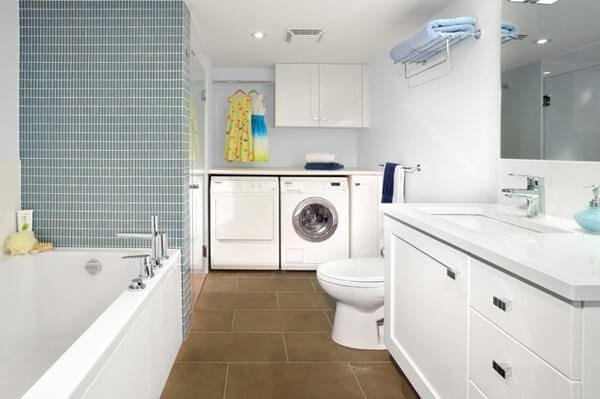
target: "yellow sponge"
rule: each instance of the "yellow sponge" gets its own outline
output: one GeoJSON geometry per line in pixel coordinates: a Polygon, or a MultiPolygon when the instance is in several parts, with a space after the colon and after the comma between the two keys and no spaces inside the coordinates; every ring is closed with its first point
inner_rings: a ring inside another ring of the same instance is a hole
{"type": "Polygon", "coordinates": [[[10,255],[21,255],[29,253],[38,243],[38,241],[32,231],[22,231],[9,235],[5,242],[5,248],[10,255]]]}

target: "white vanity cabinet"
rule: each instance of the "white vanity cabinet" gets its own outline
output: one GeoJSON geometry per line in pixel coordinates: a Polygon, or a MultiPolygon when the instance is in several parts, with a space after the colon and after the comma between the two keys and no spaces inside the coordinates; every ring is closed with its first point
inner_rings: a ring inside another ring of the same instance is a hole
{"type": "Polygon", "coordinates": [[[468,383],[467,369],[468,313],[468,256],[449,247],[442,246],[433,239],[417,231],[385,217],[386,242],[385,309],[385,342],[392,355],[409,378],[422,398],[436,398],[463,399],[467,397],[468,383]]]}
{"type": "Polygon", "coordinates": [[[415,214],[407,211],[405,220],[384,216],[386,264],[385,285],[385,344],[422,398],[463,399],[593,399],[600,398],[600,302],[570,300],[538,286],[487,261],[483,255],[470,252],[473,248],[465,241],[445,241],[453,237],[444,233],[443,227],[430,230],[414,219],[415,214]],[[462,248],[469,245],[469,251],[462,248]]]}
{"type": "Polygon", "coordinates": [[[366,66],[355,64],[277,64],[275,68],[276,73],[275,94],[275,126],[282,127],[368,127],[369,121],[366,66]]]}

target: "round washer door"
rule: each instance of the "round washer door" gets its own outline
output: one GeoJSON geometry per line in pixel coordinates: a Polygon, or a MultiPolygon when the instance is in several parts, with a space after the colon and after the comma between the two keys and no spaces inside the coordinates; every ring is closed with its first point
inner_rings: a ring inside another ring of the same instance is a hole
{"type": "Polygon", "coordinates": [[[319,242],[324,241],[331,237],[336,231],[338,224],[338,215],[334,207],[330,202],[323,198],[317,197],[312,197],[304,200],[297,205],[293,213],[292,220],[294,229],[299,236],[308,241],[313,242],[319,242]]]}

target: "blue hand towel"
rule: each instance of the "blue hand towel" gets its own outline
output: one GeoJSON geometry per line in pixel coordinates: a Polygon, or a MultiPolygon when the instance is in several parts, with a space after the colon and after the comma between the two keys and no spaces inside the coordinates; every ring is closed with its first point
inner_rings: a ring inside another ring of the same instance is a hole
{"type": "MultiPolygon", "coordinates": [[[[453,43],[474,34],[475,32],[476,18],[468,16],[449,19],[439,19],[428,22],[424,27],[396,46],[390,52],[390,56],[394,62],[405,62],[408,56],[418,49],[425,46],[431,42],[442,37],[451,37],[453,43]]],[[[432,52],[431,47],[424,52],[432,52]]]]}
{"type": "Polygon", "coordinates": [[[305,169],[310,170],[338,170],[344,168],[344,165],[334,162],[309,162],[305,164],[305,169]]]}
{"type": "Polygon", "coordinates": [[[519,35],[519,30],[517,26],[513,23],[509,21],[501,21],[501,37],[503,40],[506,39],[516,39],[519,35]]]}
{"type": "Polygon", "coordinates": [[[382,196],[381,203],[392,203],[394,194],[394,181],[395,169],[398,164],[388,162],[385,164],[383,176],[383,183],[382,196]]]}

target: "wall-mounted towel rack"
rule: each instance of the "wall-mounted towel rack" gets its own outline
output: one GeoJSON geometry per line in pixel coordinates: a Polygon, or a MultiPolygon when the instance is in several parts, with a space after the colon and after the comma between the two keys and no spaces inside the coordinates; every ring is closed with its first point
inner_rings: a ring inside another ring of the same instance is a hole
{"type": "Polygon", "coordinates": [[[454,33],[444,34],[420,47],[415,49],[407,56],[402,60],[395,63],[402,63],[404,67],[404,76],[407,80],[415,77],[431,69],[447,62],[450,58],[450,47],[470,37],[478,40],[481,36],[481,30],[477,29],[472,33],[468,34],[462,33],[454,33]],[[426,67],[419,70],[413,73],[409,73],[408,69],[408,65],[414,65],[419,64],[426,67]],[[444,58],[432,64],[426,65],[430,60],[441,52],[445,52],[444,58]]]}
{"type": "MultiPolygon", "coordinates": [[[[417,164],[416,166],[402,166],[402,167],[405,171],[405,173],[410,173],[421,172],[422,168],[421,164],[417,164]]],[[[384,166],[385,168],[385,163],[379,163],[379,167],[383,168],[384,166]]]]}

